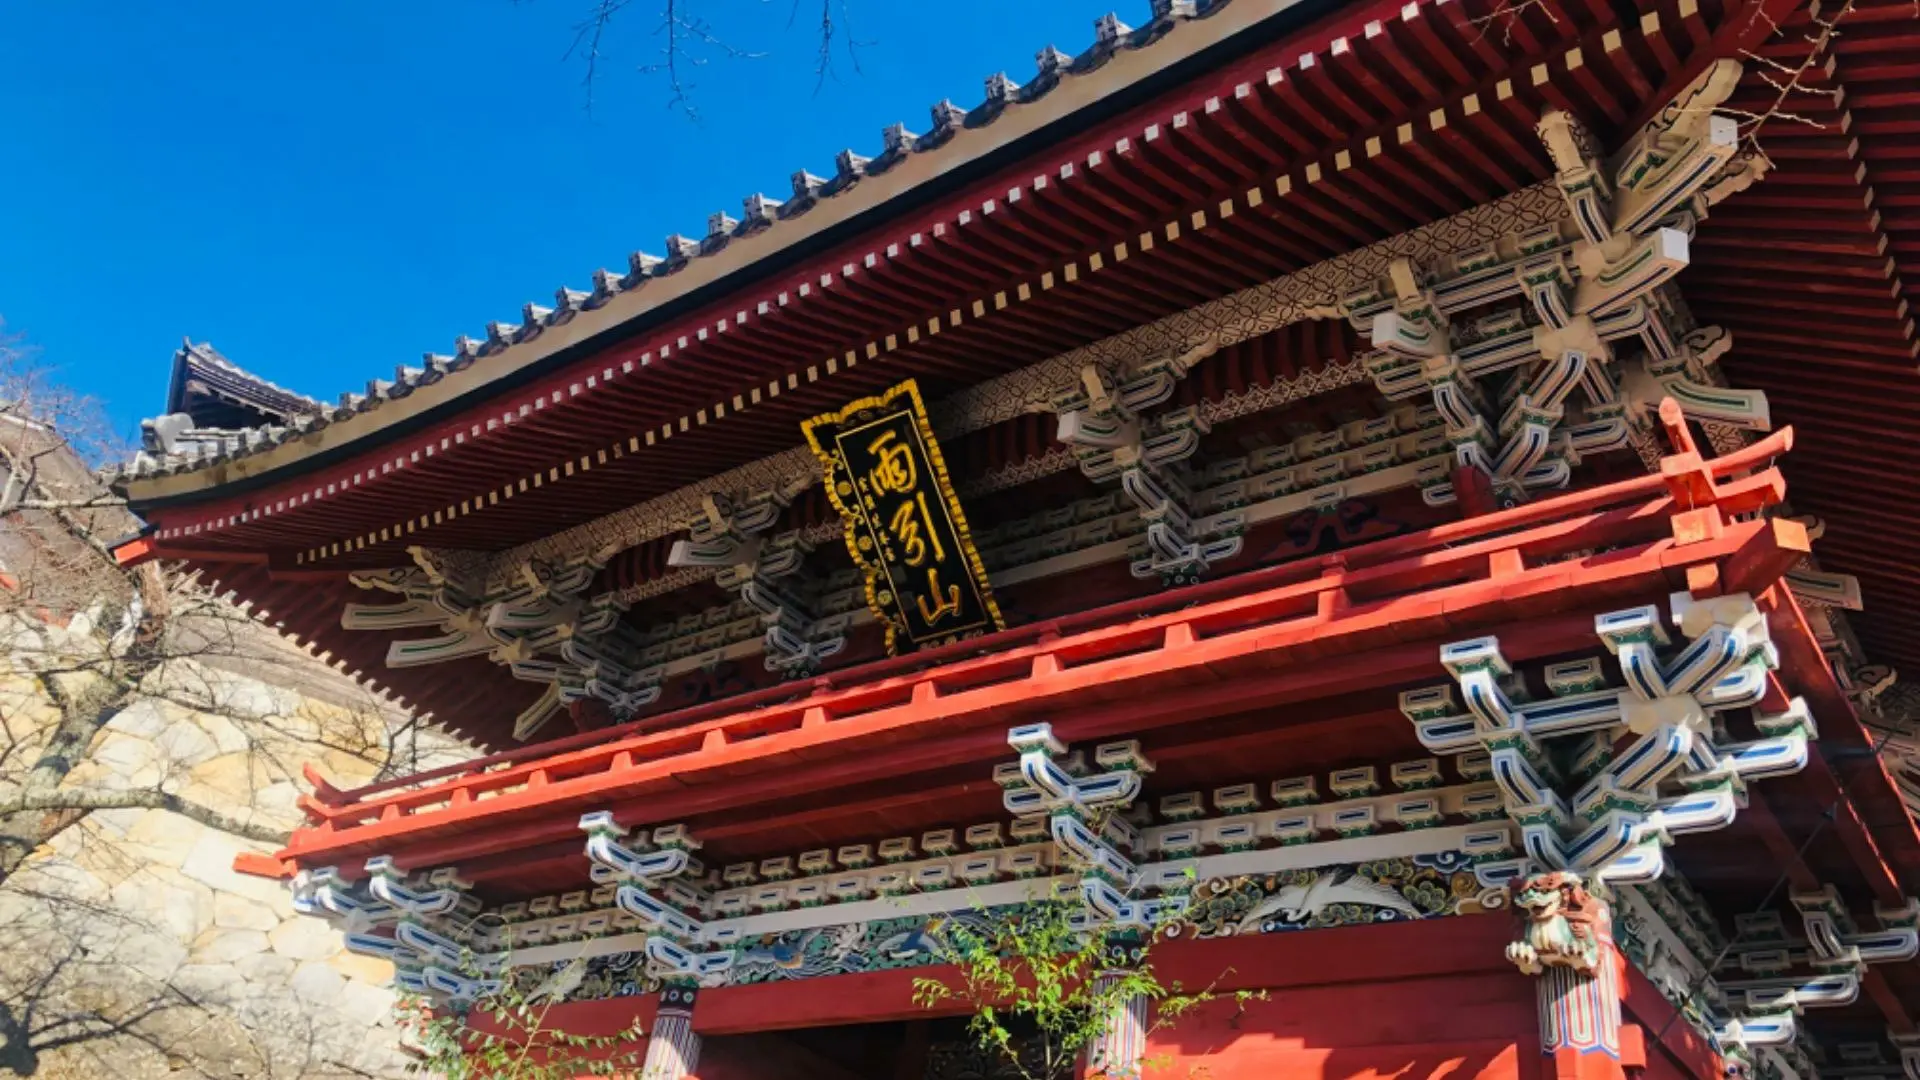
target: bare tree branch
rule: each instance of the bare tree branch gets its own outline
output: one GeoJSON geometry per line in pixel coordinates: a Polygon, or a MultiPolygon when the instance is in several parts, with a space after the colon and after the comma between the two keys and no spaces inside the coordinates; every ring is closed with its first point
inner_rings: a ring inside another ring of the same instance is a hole
{"type": "MultiPolygon", "coordinates": [[[[1808,47],[1796,64],[1790,66],[1754,51],[1743,50],[1744,57],[1761,65],[1760,79],[1777,93],[1768,109],[1758,112],[1724,108],[1719,109],[1741,120],[1741,138],[1770,168],[1773,164],[1760,142],[1760,135],[1768,122],[1775,119],[1824,130],[1827,125],[1792,110],[1789,106],[1791,100],[1800,96],[1824,97],[1834,101],[1836,92],[1805,85],[1803,81],[1816,72],[1823,72],[1822,58],[1826,56],[1833,40],[1840,32],[1840,25],[1855,9],[1856,0],[1846,0],[1830,18],[1813,9],[1808,14],[1817,31],[1803,36],[1808,47]]],[[[1775,35],[1782,33],[1782,28],[1756,4],[1753,18],[1765,19],[1775,35]]],[[[1920,0],[1916,0],[1916,13],[1920,15],[1920,0]]]]}
{"type": "Polygon", "coordinates": [[[80,812],[127,809],[156,809],[172,812],[223,832],[261,842],[284,844],[290,834],[286,831],[260,826],[165,791],[142,789],[117,790],[65,787],[49,793],[22,794],[0,798],[0,815],[39,811],[80,812]]]}
{"type": "MultiPolygon", "coordinates": [[[[653,26],[654,36],[662,42],[657,51],[658,60],[638,66],[639,73],[664,78],[668,94],[666,106],[694,120],[700,119],[695,97],[694,72],[715,60],[757,60],[769,54],[737,46],[698,10],[701,0],[655,0],[659,4],[653,26]]],[[[590,0],[583,17],[572,25],[573,37],[563,59],[582,63],[586,110],[593,111],[598,86],[606,71],[602,61],[610,60],[615,25],[635,0],[590,0]]],[[[858,49],[867,43],[854,39],[846,0],[819,0],[817,27],[816,91],[836,75],[834,58],[836,43],[845,47],[846,58],[855,73],[861,72],[858,49]]],[[[796,23],[802,0],[796,0],[788,21],[789,29],[796,23]]]]}
{"type": "Polygon", "coordinates": [[[63,500],[55,499],[37,499],[17,498],[0,506],[0,513],[24,510],[68,510],[110,507],[125,508],[126,500],[110,495],[101,495],[88,498],[63,500]]]}
{"type": "Polygon", "coordinates": [[[851,35],[851,24],[846,8],[845,0],[821,0],[819,27],[819,49],[816,64],[816,95],[830,77],[837,77],[833,65],[832,57],[834,40],[837,34],[842,38],[851,67],[856,75],[862,74],[858,54],[860,43],[851,35]],[[837,25],[834,14],[836,4],[841,12],[837,25]]]}
{"type": "Polygon", "coordinates": [[[340,1074],[322,1063],[327,1053],[354,1058],[367,1047],[361,1033],[322,1052],[315,1029],[298,1045],[308,1009],[247,982],[233,1001],[207,982],[206,965],[186,962],[215,926],[168,899],[142,906],[143,882],[190,907],[196,883],[178,852],[156,858],[148,841],[124,840],[153,813],[183,818],[167,834],[197,827],[242,840],[279,845],[298,816],[289,793],[310,757],[370,777],[418,740],[391,708],[268,628],[246,605],[212,591],[195,575],[161,562],[121,567],[109,545],[140,525],[90,468],[112,444],[90,404],[53,383],[17,339],[0,339],[0,956],[0,1075],[95,1075],[158,1055],[182,1074],[285,1078],[340,1074]],[[173,972],[196,972],[176,986],[173,972]]]}
{"type": "Polygon", "coordinates": [[[643,66],[639,69],[642,74],[665,75],[670,93],[667,107],[681,112],[692,120],[699,120],[699,115],[691,96],[696,84],[686,81],[682,69],[704,67],[713,55],[732,60],[754,60],[763,58],[766,54],[737,48],[718,36],[711,25],[704,19],[689,13],[689,0],[663,0],[663,6],[655,34],[665,38],[661,61],[643,66]]]}
{"type": "Polygon", "coordinates": [[[1530,10],[1536,11],[1556,25],[1560,19],[1547,0],[1497,0],[1493,8],[1485,14],[1474,18],[1469,21],[1480,28],[1479,39],[1484,41],[1496,25],[1502,29],[1502,45],[1512,46],[1516,28],[1521,27],[1524,14],[1530,10]]]}
{"type": "Polygon", "coordinates": [[[588,16],[575,25],[575,38],[563,59],[572,59],[577,56],[584,61],[585,69],[582,84],[586,94],[585,109],[591,114],[594,102],[594,92],[597,85],[603,40],[614,18],[632,0],[596,0],[588,16]]]}

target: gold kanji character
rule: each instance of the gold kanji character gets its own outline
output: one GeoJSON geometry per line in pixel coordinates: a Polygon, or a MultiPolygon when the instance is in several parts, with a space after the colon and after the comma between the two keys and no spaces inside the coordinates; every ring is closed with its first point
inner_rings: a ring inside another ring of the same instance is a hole
{"type": "Polygon", "coordinates": [[[889,524],[894,535],[902,543],[906,564],[917,567],[924,563],[929,544],[936,562],[943,562],[946,556],[939,537],[939,529],[935,526],[928,508],[925,493],[921,491],[912,499],[901,503],[894,512],[889,524]],[[921,533],[925,526],[924,539],[921,533]]]}
{"type": "Polygon", "coordinates": [[[886,431],[873,440],[867,450],[878,459],[869,476],[869,481],[876,490],[883,493],[908,494],[917,485],[917,473],[911,449],[908,445],[896,442],[898,432],[886,431]]]}
{"type": "Polygon", "coordinates": [[[961,597],[958,585],[948,585],[944,601],[940,599],[941,593],[937,567],[927,568],[928,592],[937,599],[930,609],[927,595],[916,596],[916,602],[924,623],[931,628],[946,617],[959,612],[961,597]]]}
{"type": "Polygon", "coordinates": [[[900,503],[890,522],[890,528],[900,543],[905,562],[910,566],[919,566],[924,562],[928,547],[921,535],[920,523],[916,514],[917,508],[912,500],[900,503]]]}

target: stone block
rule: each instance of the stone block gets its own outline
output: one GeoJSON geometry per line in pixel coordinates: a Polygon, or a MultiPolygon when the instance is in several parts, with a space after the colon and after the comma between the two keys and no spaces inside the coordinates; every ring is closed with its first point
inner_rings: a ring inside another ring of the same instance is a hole
{"type": "Polygon", "coordinates": [[[257,719],[288,714],[298,709],[301,700],[298,695],[250,680],[233,680],[221,687],[218,696],[220,706],[224,711],[251,719],[257,719]]]}
{"type": "Polygon", "coordinates": [[[273,952],[302,961],[322,961],[341,951],[343,947],[341,935],[329,924],[320,918],[307,916],[294,916],[284,921],[268,935],[273,952]]]}
{"type": "Polygon", "coordinates": [[[275,929],[284,917],[272,907],[254,900],[231,893],[216,891],[213,898],[213,920],[215,927],[225,929],[245,929],[265,932],[275,929]]]}
{"type": "Polygon", "coordinates": [[[201,790],[192,794],[203,800],[230,807],[248,807],[254,805],[257,791],[273,782],[268,764],[259,760],[255,754],[236,752],[211,756],[194,765],[188,772],[190,786],[201,790]]]}
{"type": "Polygon", "coordinates": [[[9,881],[10,885],[48,895],[57,895],[84,902],[108,902],[110,887],[96,875],[65,858],[30,858],[23,870],[17,872],[9,881]]]}
{"type": "Polygon", "coordinates": [[[115,887],[142,869],[145,863],[128,852],[122,844],[116,842],[114,835],[97,829],[90,820],[76,828],[70,829],[55,840],[52,845],[58,856],[91,873],[108,886],[115,887]]]}
{"type": "Polygon", "coordinates": [[[156,873],[144,871],[129,878],[111,890],[111,902],[117,912],[183,942],[192,941],[213,922],[212,890],[193,882],[177,878],[169,880],[156,873]]]}
{"type": "Polygon", "coordinates": [[[231,965],[232,970],[240,977],[258,987],[276,989],[290,978],[297,966],[297,962],[291,958],[272,952],[263,952],[237,959],[231,965]]]}
{"type": "Polygon", "coordinates": [[[123,839],[133,826],[144,816],[147,811],[137,808],[114,810],[103,810],[91,812],[86,820],[87,824],[104,837],[117,841],[123,839]]]}
{"type": "Polygon", "coordinates": [[[156,739],[171,722],[161,702],[153,700],[141,700],[116,713],[107,726],[108,730],[122,733],[149,741],[156,739]]]}
{"type": "Polygon", "coordinates": [[[299,965],[289,980],[289,985],[296,996],[312,1005],[324,1007],[333,1005],[340,997],[347,983],[346,979],[324,962],[315,960],[304,962],[299,965]]]}
{"type": "Polygon", "coordinates": [[[214,743],[218,753],[225,754],[246,752],[252,745],[245,731],[231,719],[215,713],[206,713],[198,716],[202,729],[214,743]]]}
{"type": "Polygon", "coordinates": [[[383,1077],[407,1076],[415,1066],[415,1060],[406,1056],[397,1048],[398,1040],[391,1038],[376,1042],[368,1042],[355,1049],[348,1061],[360,1074],[383,1077]]]}
{"type": "Polygon", "coordinates": [[[300,798],[300,787],[291,780],[276,780],[271,784],[255,789],[248,808],[248,821],[273,828],[283,828],[289,832],[305,823],[305,815],[301,815],[296,799],[300,798]]]}
{"type": "MultiPolygon", "coordinates": [[[[95,974],[66,1003],[89,1009],[153,1001],[168,982],[206,1007],[166,1011],[142,1023],[142,1032],[190,1049],[176,1061],[133,1040],[120,1040],[99,1060],[53,1055],[42,1062],[47,1077],[110,1075],[113,1080],[158,1080],[170,1070],[257,1077],[316,1066],[316,1075],[403,1076],[405,1062],[396,1049],[390,962],[345,953],[337,930],[321,920],[293,916],[285,883],[237,874],[230,868],[237,853],[269,849],[160,810],[98,811],[32,856],[0,896],[0,922],[24,971],[84,946],[95,974]],[[74,919],[60,907],[21,894],[25,888],[100,906],[116,914],[74,919]]],[[[350,786],[374,776],[377,764],[339,749],[364,745],[378,757],[389,717],[311,703],[259,681],[280,681],[268,659],[260,669],[213,670],[189,661],[168,667],[180,690],[219,698],[220,708],[205,713],[157,700],[138,702],[115,716],[70,776],[72,784],[118,789],[169,782],[169,789],[247,820],[286,829],[299,825],[297,763],[315,759],[350,786]],[[272,715],[271,724],[250,723],[245,713],[272,715]]],[[[0,733],[30,754],[59,716],[35,680],[6,669],[13,649],[0,646],[0,733]]]]}
{"type": "Polygon", "coordinates": [[[342,987],[335,1005],[338,1011],[356,1023],[369,1027],[375,1026],[392,1013],[396,995],[390,990],[364,982],[350,980],[342,987]]]}
{"type": "Polygon", "coordinates": [[[97,739],[91,748],[87,759],[90,764],[124,784],[131,786],[153,786],[162,779],[161,752],[152,741],[112,731],[108,731],[97,739]]]}
{"type": "Polygon", "coordinates": [[[141,815],[128,831],[123,846],[130,856],[150,863],[177,869],[183,865],[206,828],[197,822],[163,810],[137,811],[141,815]]]}
{"type": "Polygon", "coordinates": [[[171,975],[170,984],[193,997],[202,1006],[224,1005],[245,990],[245,984],[232,966],[222,963],[201,963],[196,957],[194,961],[180,967],[171,975]]]}
{"type": "Polygon", "coordinates": [[[378,986],[386,986],[394,976],[394,967],[391,961],[382,958],[367,956],[343,950],[331,958],[328,963],[344,976],[360,982],[378,986]]]}
{"type": "Polygon", "coordinates": [[[279,881],[236,873],[232,868],[234,857],[241,852],[267,850],[267,845],[253,843],[209,829],[199,837],[180,867],[181,873],[218,891],[230,892],[271,905],[285,896],[286,885],[279,881]]]}
{"type": "Polygon", "coordinates": [[[378,766],[364,755],[328,748],[319,754],[321,770],[339,786],[352,787],[370,781],[378,772],[378,766]]]}
{"type": "Polygon", "coordinates": [[[113,954],[132,971],[156,980],[166,980],[187,961],[188,949],[185,943],[164,933],[133,930],[117,938],[113,945],[113,954]]]}
{"type": "Polygon", "coordinates": [[[202,727],[198,718],[190,716],[173,722],[154,740],[154,744],[167,761],[175,765],[192,766],[219,754],[219,748],[202,727]]]}
{"type": "Polygon", "coordinates": [[[228,965],[244,957],[268,951],[269,943],[267,934],[257,930],[233,930],[214,928],[203,933],[195,939],[189,959],[193,964],[217,964],[228,965]]]}

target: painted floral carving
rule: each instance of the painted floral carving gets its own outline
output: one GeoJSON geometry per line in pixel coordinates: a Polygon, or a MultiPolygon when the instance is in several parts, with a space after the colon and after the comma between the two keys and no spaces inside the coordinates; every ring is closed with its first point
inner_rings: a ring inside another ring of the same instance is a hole
{"type": "Polygon", "coordinates": [[[927,916],[909,916],[757,936],[740,944],[728,979],[733,984],[772,982],[789,979],[902,968],[932,963],[946,945],[947,935],[955,925],[984,922],[985,916],[974,911],[927,916]]]}
{"type": "Polygon", "coordinates": [[[514,969],[513,977],[518,991],[529,996],[550,997],[554,1000],[583,1000],[635,996],[660,991],[662,984],[658,978],[647,974],[644,953],[635,950],[592,957],[582,962],[575,960],[557,960],[545,965],[533,965],[514,969]]]}
{"type": "Polygon", "coordinates": [[[1172,934],[1206,938],[1430,918],[1481,910],[1474,898],[1483,890],[1465,864],[1442,866],[1434,859],[1419,857],[1379,860],[1350,867],[1328,867],[1201,882],[1194,888],[1185,917],[1170,930],[1172,934]]]}

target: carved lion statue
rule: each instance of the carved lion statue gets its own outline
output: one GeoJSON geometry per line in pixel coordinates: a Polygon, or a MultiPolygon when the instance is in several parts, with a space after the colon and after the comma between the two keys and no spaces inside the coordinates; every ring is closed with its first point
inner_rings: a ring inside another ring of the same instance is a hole
{"type": "Polygon", "coordinates": [[[1523,919],[1522,937],[1508,946],[1506,955],[1524,974],[1539,974],[1550,966],[1565,967],[1592,974],[1602,959],[1602,939],[1609,927],[1610,917],[1606,904],[1589,893],[1579,875],[1564,870],[1532,875],[1509,887],[1514,906],[1523,919]]]}

